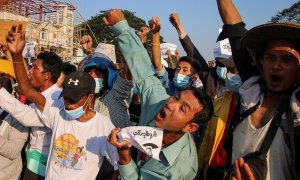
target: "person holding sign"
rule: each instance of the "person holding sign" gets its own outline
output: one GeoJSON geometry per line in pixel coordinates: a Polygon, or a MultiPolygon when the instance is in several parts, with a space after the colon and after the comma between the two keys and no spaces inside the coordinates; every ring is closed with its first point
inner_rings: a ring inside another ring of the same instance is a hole
{"type": "Polygon", "coordinates": [[[174,78],[171,80],[169,80],[169,73],[161,63],[160,44],[160,21],[159,17],[154,17],[148,21],[153,34],[152,41],[152,63],[156,71],[156,75],[160,80],[166,89],[169,95],[175,95],[181,91],[193,88],[201,88],[203,85],[199,78],[200,66],[198,62],[193,58],[188,56],[184,56],[180,58],[176,66],[174,78]]]}
{"type": "Polygon", "coordinates": [[[103,20],[107,25],[111,26],[117,38],[117,41],[122,53],[123,54],[141,95],[141,102],[142,110],[141,114],[140,125],[145,126],[154,126],[164,129],[162,145],[162,149],[160,153],[160,161],[147,157],[139,162],[139,166],[136,165],[131,158],[128,144],[124,141],[118,142],[116,135],[119,129],[113,130],[109,137],[110,143],[117,147],[120,159],[118,163],[121,179],[163,179],[167,178],[178,179],[192,179],[196,176],[197,162],[197,155],[195,145],[190,133],[197,130],[201,124],[207,121],[211,118],[213,109],[211,100],[202,93],[200,89],[185,90],[174,96],[169,96],[159,80],[155,77],[155,73],[151,65],[151,61],[143,45],[135,33],[134,29],[130,28],[121,10],[109,10],[103,20]]]}

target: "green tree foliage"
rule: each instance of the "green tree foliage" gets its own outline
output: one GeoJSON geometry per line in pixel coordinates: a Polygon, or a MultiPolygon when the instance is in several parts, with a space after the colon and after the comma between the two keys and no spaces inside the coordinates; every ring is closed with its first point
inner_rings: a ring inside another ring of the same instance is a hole
{"type": "Polygon", "coordinates": [[[280,12],[278,12],[275,16],[271,17],[271,22],[295,22],[300,23],[300,1],[295,3],[290,7],[285,9],[284,9],[280,12]]]}
{"type": "MultiPolygon", "coordinates": [[[[99,43],[101,42],[105,43],[114,44],[116,48],[116,52],[117,60],[120,60],[122,57],[121,53],[116,43],[114,34],[110,28],[106,26],[102,20],[105,16],[106,11],[100,11],[100,13],[95,16],[91,17],[87,22],[91,28],[95,35],[97,40],[99,43]]],[[[127,10],[123,10],[124,15],[130,26],[136,30],[136,32],[138,32],[141,26],[147,26],[145,21],[139,17],[135,16],[135,12],[132,12],[127,10]]],[[[93,44],[94,48],[98,45],[97,44],[91,32],[89,30],[85,33],[91,36],[93,40],[93,44]]],[[[151,43],[151,41],[148,37],[148,40],[147,44],[151,43]]],[[[83,23],[81,27],[85,27],[85,23],[83,23]]]]}

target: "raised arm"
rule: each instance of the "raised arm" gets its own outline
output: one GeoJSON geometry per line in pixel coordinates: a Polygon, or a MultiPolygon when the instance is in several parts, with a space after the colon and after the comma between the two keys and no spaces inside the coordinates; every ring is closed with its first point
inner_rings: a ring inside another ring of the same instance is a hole
{"type": "Polygon", "coordinates": [[[149,20],[149,25],[152,32],[152,47],[151,45],[152,53],[152,63],[156,71],[160,71],[163,67],[162,62],[161,64],[161,59],[160,42],[160,31],[161,27],[160,22],[160,18],[158,17],[151,17],[153,18],[149,20]]]}
{"type": "Polygon", "coordinates": [[[149,56],[146,50],[140,40],[135,33],[134,29],[130,28],[121,10],[114,9],[107,12],[105,20],[103,19],[106,25],[111,25],[115,35],[116,35],[118,44],[130,70],[133,77],[137,85],[141,95],[142,109],[140,125],[146,125],[152,120],[158,109],[160,109],[159,105],[163,106],[163,102],[169,97],[166,93],[166,91],[157,77],[154,76],[155,73],[149,56]]]}
{"type": "Polygon", "coordinates": [[[243,82],[250,78],[251,77],[259,74],[257,67],[252,66],[253,62],[253,61],[249,55],[248,52],[243,52],[241,48],[241,40],[242,36],[248,31],[245,29],[245,25],[242,21],[242,19],[238,11],[232,1],[233,0],[217,0],[217,3],[220,16],[224,24],[223,26],[223,30],[220,34],[218,38],[218,41],[222,40],[226,38],[229,38],[229,40],[231,47],[233,59],[237,68],[242,81],[243,82]]]}
{"type": "MultiPolygon", "coordinates": [[[[24,96],[25,96],[31,101],[41,110],[43,110],[46,102],[46,100],[43,95],[35,90],[31,85],[28,77],[26,71],[22,55],[22,52],[24,48],[25,44],[25,32],[22,31],[22,27],[20,24],[19,27],[15,26],[13,26],[11,32],[10,30],[7,37],[6,37],[8,44],[9,51],[10,51],[12,55],[15,72],[17,81],[24,96]]],[[[45,72],[46,73],[50,76],[49,72],[45,72]]]]}
{"type": "Polygon", "coordinates": [[[188,56],[192,57],[199,61],[199,62],[201,65],[202,72],[203,71],[207,71],[209,70],[206,61],[195,46],[194,45],[190,38],[186,34],[183,26],[179,18],[179,14],[177,13],[172,13],[169,18],[170,21],[177,31],[181,44],[188,56]]]}
{"type": "Polygon", "coordinates": [[[236,24],[240,22],[242,22],[242,18],[239,13],[232,1],[233,0],[217,0],[218,8],[220,16],[224,24],[231,25],[236,24]]]}

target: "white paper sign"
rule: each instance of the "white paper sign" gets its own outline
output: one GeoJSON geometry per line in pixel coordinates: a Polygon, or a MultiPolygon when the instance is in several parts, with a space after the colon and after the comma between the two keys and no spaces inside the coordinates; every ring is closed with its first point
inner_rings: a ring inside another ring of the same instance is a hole
{"type": "Polygon", "coordinates": [[[170,50],[172,55],[175,55],[175,52],[177,48],[177,45],[169,43],[164,43],[160,44],[160,46],[161,54],[162,58],[168,58],[167,51],[168,50],[170,50]]]}
{"type": "Polygon", "coordinates": [[[98,52],[103,54],[109,57],[113,62],[115,65],[116,61],[115,46],[111,44],[99,43],[95,50],[95,52],[98,52]]]}
{"type": "Polygon", "coordinates": [[[149,156],[155,159],[159,160],[159,154],[162,147],[163,129],[146,126],[130,126],[132,127],[127,127],[122,129],[118,134],[118,137],[127,141],[135,147],[149,156]]]}
{"type": "MultiPolygon", "coordinates": [[[[225,40],[220,41],[220,45],[221,53],[224,54],[228,55],[232,55],[231,47],[228,39],[223,39],[225,40]]],[[[219,33],[223,31],[221,30],[223,29],[219,28],[219,33]]]]}
{"type": "Polygon", "coordinates": [[[214,48],[214,57],[215,59],[220,58],[222,58],[226,59],[230,57],[231,55],[224,54],[222,53],[220,48],[214,48]]]}
{"type": "Polygon", "coordinates": [[[36,44],[37,46],[37,43],[35,42],[26,42],[25,46],[23,50],[22,55],[24,58],[35,57],[35,53],[34,48],[36,44]]]}

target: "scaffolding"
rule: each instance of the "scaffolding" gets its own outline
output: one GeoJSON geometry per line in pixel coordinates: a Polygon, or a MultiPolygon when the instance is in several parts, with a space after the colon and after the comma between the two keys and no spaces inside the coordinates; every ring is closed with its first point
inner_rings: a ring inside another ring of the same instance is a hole
{"type": "Polygon", "coordinates": [[[74,6],[68,3],[52,0],[0,0],[0,11],[2,20],[14,20],[25,21],[28,23],[26,31],[26,41],[36,41],[39,45],[41,52],[45,48],[49,48],[50,50],[55,52],[62,57],[63,60],[67,61],[71,61],[73,54],[74,15],[74,6]]]}

